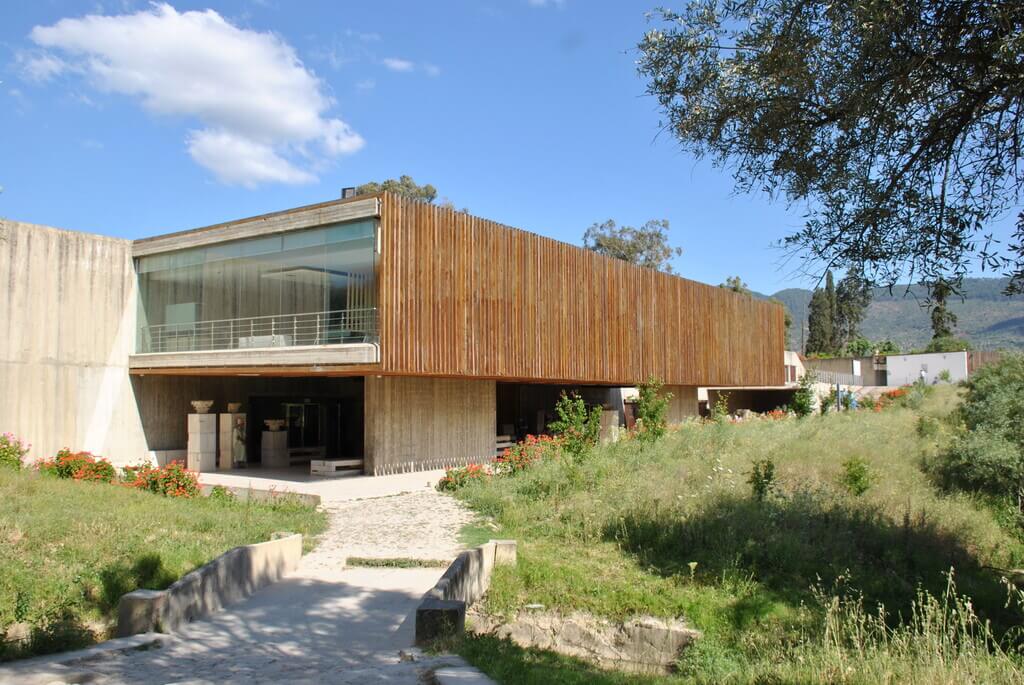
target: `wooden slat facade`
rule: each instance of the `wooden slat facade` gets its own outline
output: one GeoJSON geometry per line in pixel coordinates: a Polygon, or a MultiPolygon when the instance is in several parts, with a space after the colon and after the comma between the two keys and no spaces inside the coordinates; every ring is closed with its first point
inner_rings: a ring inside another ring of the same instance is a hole
{"type": "Polygon", "coordinates": [[[469,377],[530,381],[633,385],[653,375],[674,386],[780,385],[784,382],[783,354],[785,337],[782,307],[715,287],[638,267],[568,244],[448,209],[385,194],[381,195],[381,252],[379,264],[379,306],[381,334],[381,373],[391,375],[469,377]]]}

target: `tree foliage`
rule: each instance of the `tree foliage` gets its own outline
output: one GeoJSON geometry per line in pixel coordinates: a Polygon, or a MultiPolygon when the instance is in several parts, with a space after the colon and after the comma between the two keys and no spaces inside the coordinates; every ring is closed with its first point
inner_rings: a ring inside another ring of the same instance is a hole
{"type": "Polygon", "coordinates": [[[1012,291],[1024,289],[1024,213],[1010,245],[995,244],[984,235],[988,224],[1013,206],[1024,183],[1022,148],[1024,132],[1024,4],[1018,0],[837,0],[829,3],[800,0],[690,0],[683,9],[655,12],[658,23],[641,41],[638,68],[666,115],[666,127],[689,151],[731,168],[740,191],[762,190],[808,207],[806,225],[783,242],[806,259],[814,272],[822,265],[862,271],[870,282],[883,285],[961,277],[976,260],[1007,273],[1012,291]]]}
{"type": "Polygon", "coordinates": [[[398,179],[390,179],[380,182],[369,182],[356,187],[356,195],[371,194],[382,192],[390,192],[411,199],[429,203],[433,203],[437,197],[437,189],[431,184],[418,185],[410,175],[403,175],[398,179]]]}
{"type": "Polygon", "coordinates": [[[837,350],[841,350],[860,337],[860,327],[865,317],[871,301],[872,288],[861,275],[855,272],[848,272],[840,281],[836,289],[836,293],[834,331],[834,345],[837,350]]]}
{"type": "Polygon", "coordinates": [[[848,347],[860,339],[860,328],[871,300],[871,287],[859,273],[848,272],[836,287],[832,272],[827,271],[825,288],[815,290],[808,311],[810,333],[805,351],[809,354],[828,355],[844,354],[848,347]]]}
{"type": "Polygon", "coordinates": [[[929,297],[925,304],[930,308],[930,317],[934,340],[953,337],[958,318],[948,307],[948,300],[954,293],[954,286],[943,279],[937,279],[934,283],[927,284],[929,291],[929,297]]]}
{"type": "Polygon", "coordinates": [[[681,248],[671,246],[668,238],[669,224],[668,220],[651,220],[639,227],[625,226],[618,226],[614,220],[609,220],[602,223],[594,223],[585,233],[583,237],[584,247],[600,254],[668,273],[674,273],[670,260],[683,253],[681,248]]]}
{"type": "Polygon", "coordinates": [[[808,308],[808,335],[805,346],[805,353],[809,355],[821,355],[832,354],[833,327],[832,304],[825,290],[819,288],[814,290],[808,308]]]}
{"type": "Polygon", "coordinates": [[[636,410],[637,417],[640,422],[638,436],[643,442],[655,442],[666,433],[667,425],[667,412],[673,394],[669,392],[663,392],[663,385],[660,380],[652,376],[638,388],[638,400],[636,410]]]}
{"type": "Polygon", "coordinates": [[[718,286],[721,288],[726,289],[736,293],[745,295],[752,296],[752,292],[747,284],[738,276],[731,276],[718,286]]]}

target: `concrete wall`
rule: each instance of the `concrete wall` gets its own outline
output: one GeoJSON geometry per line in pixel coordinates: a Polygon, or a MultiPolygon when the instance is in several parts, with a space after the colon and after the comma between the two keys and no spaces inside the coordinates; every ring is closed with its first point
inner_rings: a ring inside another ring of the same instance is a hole
{"type": "Polygon", "coordinates": [[[672,393],[667,414],[667,424],[679,424],[688,418],[699,416],[697,387],[691,386],[665,386],[665,391],[672,393]]]}
{"type": "Polygon", "coordinates": [[[913,383],[921,378],[921,371],[925,369],[925,380],[929,383],[934,383],[938,381],[938,375],[944,370],[949,370],[952,383],[966,379],[968,375],[968,352],[954,352],[952,353],[935,353],[904,355],[890,355],[886,357],[887,365],[887,386],[899,386],[913,383]]]}
{"type": "Polygon", "coordinates": [[[88,450],[107,457],[117,463],[134,463],[145,457],[147,448],[127,371],[128,357],[133,347],[135,320],[134,280],[130,241],[0,220],[0,281],[3,285],[0,308],[3,333],[0,337],[0,387],[5,395],[0,403],[0,431],[10,431],[33,444],[29,459],[49,458],[62,447],[88,450]]]}
{"type": "Polygon", "coordinates": [[[443,467],[491,458],[495,452],[496,421],[495,382],[486,380],[442,379],[422,377],[370,376],[365,379],[365,471],[376,475],[403,471],[443,467]]]}

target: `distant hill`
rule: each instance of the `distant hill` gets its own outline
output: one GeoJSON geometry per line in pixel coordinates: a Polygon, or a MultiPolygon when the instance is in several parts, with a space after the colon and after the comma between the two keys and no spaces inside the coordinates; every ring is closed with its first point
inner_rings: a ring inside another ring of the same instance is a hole
{"type": "MultiPolygon", "coordinates": [[[[964,301],[957,299],[949,305],[958,318],[957,335],[970,341],[976,349],[1024,349],[1024,296],[1007,297],[1001,293],[1008,281],[1002,278],[964,279],[964,301]]],[[[876,288],[862,328],[863,335],[872,340],[891,339],[906,350],[923,348],[931,338],[930,318],[922,304],[927,296],[922,286],[912,286],[908,293],[906,286],[895,286],[890,294],[888,289],[876,288]]],[[[806,335],[807,309],[813,291],[806,289],[788,288],[771,295],[786,304],[793,316],[790,349],[798,349],[801,341],[800,328],[802,323],[806,335]]]]}

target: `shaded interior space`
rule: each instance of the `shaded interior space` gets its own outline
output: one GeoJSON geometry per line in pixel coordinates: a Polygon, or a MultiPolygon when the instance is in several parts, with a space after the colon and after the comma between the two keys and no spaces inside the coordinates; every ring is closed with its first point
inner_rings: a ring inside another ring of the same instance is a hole
{"type": "Polygon", "coordinates": [[[747,410],[758,413],[765,413],[789,405],[792,401],[796,388],[755,389],[743,388],[712,388],[707,390],[708,396],[707,402],[701,402],[700,411],[702,416],[709,416],[716,404],[723,395],[727,398],[728,413],[735,414],[741,410],[747,410]]]}
{"type": "Polygon", "coordinates": [[[515,383],[497,382],[496,387],[496,435],[507,436],[514,441],[523,440],[528,434],[537,435],[547,433],[549,424],[557,418],[555,408],[562,393],[578,393],[589,407],[600,406],[603,410],[616,412],[619,425],[623,425],[624,411],[621,389],[617,387],[515,383]]]}
{"type": "Polygon", "coordinates": [[[315,377],[301,378],[228,376],[224,377],[143,375],[131,378],[147,444],[159,463],[184,459],[188,446],[189,434],[188,415],[195,412],[190,403],[194,400],[213,400],[210,414],[226,415],[229,402],[242,404],[230,423],[236,424],[238,415],[244,415],[242,425],[232,433],[218,432],[218,452],[226,439],[241,442],[245,449],[235,449],[232,458],[217,463],[217,469],[262,466],[272,468],[298,467],[308,471],[310,461],[316,459],[363,459],[364,452],[364,379],[360,377],[315,377]],[[279,422],[280,430],[271,431],[266,421],[279,422]],[[268,439],[267,432],[280,434],[268,439]]]}

